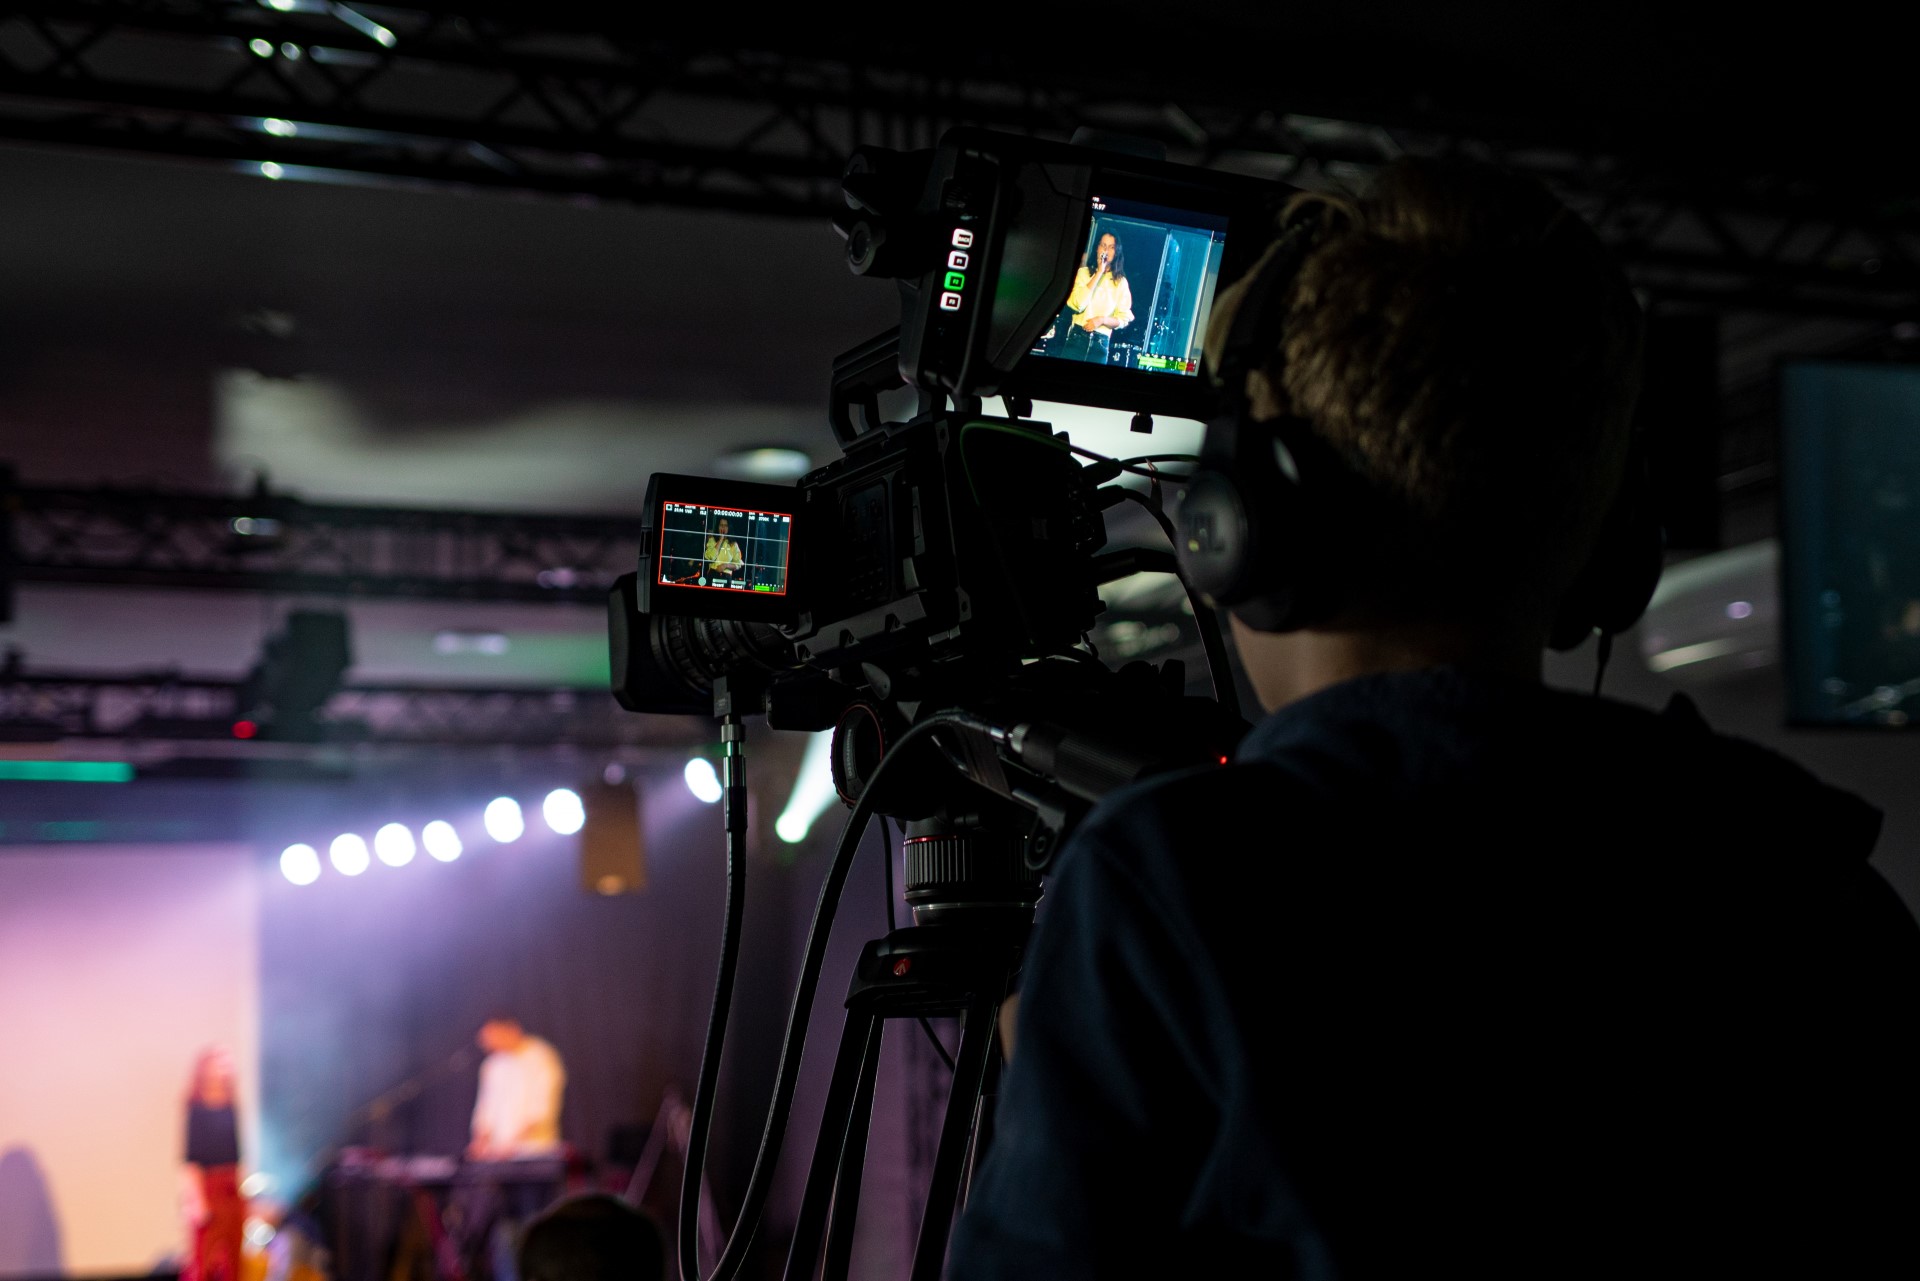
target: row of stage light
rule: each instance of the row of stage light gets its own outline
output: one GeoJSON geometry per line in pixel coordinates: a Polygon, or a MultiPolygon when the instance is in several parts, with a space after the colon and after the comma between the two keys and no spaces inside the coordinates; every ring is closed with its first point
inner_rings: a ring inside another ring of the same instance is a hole
{"type": "MultiPolygon", "coordinates": [[[[370,844],[360,833],[350,832],[334,836],[327,849],[326,861],[342,876],[356,877],[366,872],[376,861],[395,869],[410,864],[421,849],[438,862],[455,862],[465,851],[465,845],[456,826],[445,820],[434,820],[422,826],[417,839],[413,830],[403,823],[390,822],[376,829],[370,844]]],[[[505,795],[488,802],[481,817],[485,833],[497,844],[512,844],[526,833],[526,821],[519,801],[505,795]]],[[[564,836],[579,832],[586,819],[581,797],[569,788],[551,790],[540,803],[541,814],[551,831],[564,836]]],[[[281,873],[296,886],[314,884],[324,872],[321,854],[312,844],[294,843],[280,853],[281,873]]]]}
{"type": "MultiPolygon", "coordinates": [[[[466,850],[458,828],[444,819],[425,823],[417,835],[405,824],[391,821],[375,830],[371,842],[357,832],[341,833],[329,842],[324,861],[317,847],[302,842],[288,846],[280,855],[280,872],[292,883],[301,887],[318,882],[328,864],[343,877],[358,877],[376,862],[396,868],[411,864],[420,850],[439,862],[451,863],[466,850]]],[[[835,798],[828,760],[829,734],[819,734],[809,745],[791,798],[775,824],[777,835],[790,845],[804,840],[813,823],[835,798]]],[[[527,822],[520,802],[503,795],[488,802],[481,815],[481,827],[496,844],[513,844],[525,834],[527,822]]],[[[570,788],[550,790],[540,804],[541,815],[551,832],[562,836],[578,833],[586,822],[582,798],[570,788]]],[[[699,755],[687,762],[682,775],[690,792],[702,803],[715,804],[723,797],[722,785],[711,759],[699,755]]]]}

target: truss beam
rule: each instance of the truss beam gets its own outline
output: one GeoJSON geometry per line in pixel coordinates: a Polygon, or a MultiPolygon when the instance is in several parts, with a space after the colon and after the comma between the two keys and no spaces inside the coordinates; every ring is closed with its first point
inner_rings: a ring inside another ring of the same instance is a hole
{"type": "Polygon", "coordinates": [[[351,6],[326,0],[29,0],[0,13],[0,139],[184,156],[284,178],[360,176],[797,217],[821,217],[839,205],[838,176],[858,145],[927,146],[953,122],[1063,138],[1083,124],[1158,139],[1174,158],[1317,185],[1352,178],[1401,154],[1474,155],[1541,177],[1601,230],[1651,296],[1697,306],[1896,321],[1914,317],[1920,296],[1920,206],[1863,190],[1835,196],[1774,160],[1767,172],[1684,154],[1652,155],[1568,117],[1361,105],[1348,93],[1296,88],[1291,104],[1252,101],[1267,92],[1238,75],[1168,77],[1148,90],[1102,71],[1020,62],[1017,51],[966,50],[949,71],[928,71],[921,51],[873,40],[807,49],[725,48],[659,37],[628,21],[595,29],[569,6],[392,4],[351,6]]]}
{"type": "MultiPolygon", "coordinates": [[[[544,747],[566,745],[593,748],[635,747],[663,741],[662,729],[678,721],[626,714],[605,690],[564,689],[380,686],[342,688],[320,714],[319,744],[430,747],[544,747]]],[[[240,682],[160,672],[119,676],[35,673],[0,668],[0,741],[52,741],[62,739],[234,741],[240,682]]]]}
{"type": "Polygon", "coordinates": [[[611,582],[637,564],[640,524],[632,519],[417,510],[312,504],[284,496],[223,497],[150,490],[8,487],[0,478],[0,563],[0,581],[151,586],[314,595],[603,605],[611,582]]]}

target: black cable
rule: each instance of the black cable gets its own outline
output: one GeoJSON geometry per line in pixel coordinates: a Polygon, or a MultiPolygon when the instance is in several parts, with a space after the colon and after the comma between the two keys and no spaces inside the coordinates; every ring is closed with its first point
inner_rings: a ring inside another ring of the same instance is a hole
{"type": "Polygon", "coordinates": [[[920,1026],[936,1052],[951,1074],[955,1069],[955,1060],[932,1028],[926,1017],[922,1016],[918,1020],[920,1026]]]}
{"type": "MultiPolygon", "coordinates": [[[[942,712],[911,726],[882,758],[848,818],[822,886],[809,932],[776,1072],[774,1093],[739,1215],[708,1281],[729,1281],[738,1276],[763,1214],[789,1119],[813,1001],[837,907],[864,831],[873,816],[878,786],[892,763],[908,745],[945,725],[979,726],[975,719],[958,712],[942,712]]],[[[722,992],[729,1003],[739,944],[738,920],[742,902],[730,832],[727,920],[713,1017],[710,1022],[695,1099],[683,1180],[678,1253],[682,1281],[702,1281],[698,1265],[698,1190],[704,1166],[713,1105],[712,1087],[718,1076],[728,1010],[721,1004],[722,992]]],[[[738,846],[744,856],[744,830],[738,846]]]]}
{"type": "Polygon", "coordinates": [[[679,1226],[680,1266],[682,1277],[698,1277],[699,1212],[702,1173],[712,1115],[712,1100],[717,1081],[738,962],[743,911],[746,841],[744,802],[744,774],[738,741],[745,729],[737,714],[726,717],[723,723],[725,783],[742,791],[738,810],[734,794],[726,795],[725,820],[727,850],[725,909],[720,961],[689,1131],[680,1200],[679,1226]]]}
{"type": "MultiPolygon", "coordinates": [[[[1080,446],[1070,444],[1066,447],[1075,454],[1098,461],[1116,463],[1122,470],[1133,474],[1151,478],[1156,474],[1143,464],[1158,462],[1199,462],[1196,455],[1146,455],[1126,460],[1119,460],[1080,446]]],[[[1184,481],[1187,477],[1183,476],[1161,477],[1170,482],[1184,481]]]]}
{"type": "MultiPolygon", "coordinates": [[[[886,816],[882,816],[881,823],[884,863],[885,889],[885,914],[886,928],[889,933],[895,928],[894,852],[891,834],[891,822],[886,816]]],[[[904,842],[904,824],[901,829],[902,838],[904,842]]]]}
{"type": "MultiPolygon", "coordinates": [[[[1150,454],[1119,460],[1122,468],[1131,468],[1137,465],[1175,462],[1179,463],[1198,464],[1200,460],[1198,455],[1184,454],[1150,454]]],[[[1168,477],[1168,479],[1178,480],[1187,478],[1183,476],[1168,477]]]]}
{"type": "MultiPolygon", "coordinates": [[[[1239,701],[1218,619],[1212,608],[1196,597],[1183,575],[1180,580],[1190,602],[1209,671],[1209,678],[1215,699],[1228,714],[1236,718],[1240,716],[1239,701]]],[[[1139,504],[1149,512],[1177,553],[1177,534],[1170,520],[1162,510],[1136,491],[1119,488],[1125,499],[1139,504]]]]}
{"type": "Polygon", "coordinates": [[[1600,695],[1605,673],[1609,664],[1613,645],[1613,634],[1602,629],[1598,635],[1596,665],[1593,694],[1596,698],[1600,695]]]}

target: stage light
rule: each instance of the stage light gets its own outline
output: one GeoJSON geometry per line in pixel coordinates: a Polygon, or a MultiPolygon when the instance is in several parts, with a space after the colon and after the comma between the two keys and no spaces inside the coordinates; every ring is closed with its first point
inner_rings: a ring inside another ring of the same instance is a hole
{"type": "Polygon", "coordinates": [[[526,829],[520,805],[513,798],[499,797],[490,802],[484,811],[483,820],[486,831],[498,843],[511,843],[519,839],[526,829]]]}
{"type": "Polygon", "coordinates": [[[259,171],[262,176],[271,180],[278,180],[282,178],[285,172],[283,166],[273,161],[260,162],[259,171]]]}
{"type": "Polygon", "coordinates": [[[832,732],[814,733],[807,746],[788,802],[775,824],[776,834],[787,844],[797,844],[806,838],[814,821],[838,798],[831,767],[832,732]]]}
{"type": "Polygon", "coordinates": [[[312,846],[302,843],[297,843],[286,848],[280,856],[280,867],[284,876],[296,886],[310,885],[318,879],[322,870],[318,853],[312,846]]]}
{"type": "Polygon", "coordinates": [[[415,855],[416,847],[413,835],[407,827],[397,822],[384,825],[376,833],[374,840],[374,851],[381,861],[389,866],[400,867],[410,863],[415,855]]]}
{"type": "Polygon", "coordinates": [[[463,851],[462,842],[452,825],[442,820],[435,820],[424,827],[421,836],[421,842],[432,857],[443,862],[455,861],[463,851]]]}
{"type": "Polygon", "coordinates": [[[585,822],[585,810],[580,796],[570,789],[562,788],[549,792],[543,802],[542,809],[544,818],[551,830],[560,835],[571,835],[581,830],[585,822]]]}
{"type": "Polygon", "coordinates": [[[688,762],[684,771],[685,782],[692,793],[699,801],[709,804],[719,802],[723,793],[722,785],[711,761],[704,757],[696,757],[688,762]]]}
{"type": "Polygon", "coordinates": [[[350,833],[337,836],[330,844],[329,857],[334,867],[343,875],[356,876],[366,871],[370,864],[370,857],[366,842],[359,835],[350,833]]]}

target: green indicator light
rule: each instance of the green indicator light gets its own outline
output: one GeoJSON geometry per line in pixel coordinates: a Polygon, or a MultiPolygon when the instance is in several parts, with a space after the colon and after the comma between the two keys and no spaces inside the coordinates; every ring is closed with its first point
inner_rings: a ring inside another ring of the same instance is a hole
{"type": "Polygon", "coordinates": [[[51,781],[113,783],[128,783],[134,779],[134,767],[127,762],[95,761],[0,760],[0,780],[21,781],[51,781]]]}
{"type": "Polygon", "coordinates": [[[948,271],[945,277],[945,288],[957,291],[963,289],[965,284],[965,274],[957,271],[948,271]]]}

